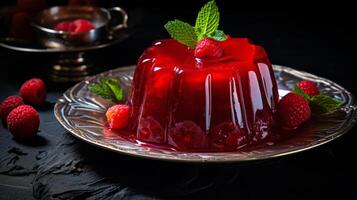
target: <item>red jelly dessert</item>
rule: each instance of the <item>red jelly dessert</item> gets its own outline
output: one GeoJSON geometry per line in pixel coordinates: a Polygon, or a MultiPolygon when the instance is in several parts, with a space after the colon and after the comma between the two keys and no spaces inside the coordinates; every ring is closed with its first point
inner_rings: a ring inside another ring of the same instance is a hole
{"type": "MultiPolygon", "coordinates": [[[[263,48],[252,44],[245,38],[231,38],[218,28],[219,14],[215,1],[209,1],[199,12],[195,26],[179,20],[170,21],[165,24],[165,28],[174,39],[164,39],[156,41],[153,46],[147,48],[138,61],[134,76],[130,95],[127,104],[129,112],[116,112],[117,119],[128,119],[122,125],[123,133],[134,133],[129,137],[138,139],[141,144],[148,143],[166,147],[170,146],[182,151],[231,151],[262,142],[273,136],[272,129],[276,119],[275,115],[278,103],[278,90],[271,64],[263,48]]],[[[107,119],[110,124],[111,119],[107,119]]]]}
{"type": "MultiPolygon", "coordinates": [[[[333,111],[341,105],[339,101],[325,95],[320,95],[317,85],[310,81],[302,81],[294,87],[293,92],[282,98],[278,105],[278,90],[272,67],[265,51],[261,46],[251,44],[247,38],[231,38],[218,28],[219,24],[219,12],[216,3],[212,0],[202,7],[199,13],[194,26],[179,20],[172,20],[165,24],[165,28],[173,39],[164,39],[156,41],[152,46],[145,50],[138,61],[128,102],[123,105],[117,105],[107,110],[107,120],[111,129],[120,129],[120,134],[131,141],[139,140],[138,144],[154,148],[171,147],[181,151],[233,151],[247,146],[246,150],[258,143],[275,141],[282,135],[280,131],[292,131],[306,122],[314,110],[320,113],[327,113],[333,111]],[[273,128],[279,131],[273,135],[273,128]],[[310,112],[310,106],[315,107],[310,112]]],[[[119,89],[106,90],[107,86],[97,87],[101,90],[98,94],[111,99],[119,89]]],[[[121,102],[119,97],[116,102],[121,102]]]]}
{"type": "Polygon", "coordinates": [[[173,39],[165,39],[155,42],[153,46],[147,49],[139,59],[135,73],[129,103],[131,110],[129,122],[129,128],[134,131],[138,139],[145,142],[160,144],[169,144],[179,150],[234,150],[246,145],[260,142],[267,138],[271,133],[278,100],[278,90],[270,62],[263,48],[252,44],[245,38],[229,38],[219,42],[223,50],[223,55],[217,58],[196,58],[193,50],[173,39]]]}

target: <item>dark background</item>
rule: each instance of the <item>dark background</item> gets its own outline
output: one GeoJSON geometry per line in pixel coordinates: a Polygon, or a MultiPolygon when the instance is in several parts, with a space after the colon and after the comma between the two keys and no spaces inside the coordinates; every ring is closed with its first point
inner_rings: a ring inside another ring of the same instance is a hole
{"type": "MultiPolygon", "coordinates": [[[[104,199],[112,196],[116,199],[151,199],[155,198],[196,199],[324,199],[328,197],[356,199],[355,187],[357,183],[356,146],[356,128],[337,140],[318,148],[294,155],[269,161],[241,164],[229,164],[201,165],[170,163],[133,158],[108,152],[83,143],[69,135],[55,120],[52,112],[55,101],[71,84],[48,84],[50,106],[40,109],[41,118],[40,137],[31,143],[22,143],[14,140],[5,128],[0,126],[0,199],[32,199],[33,197],[47,199],[81,199],[85,198],[104,199]]],[[[283,65],[306,71],[335,81],[353,93],[357,94],[355,63],[356,52],[355,47],[356,42],[354,15],[349,5],[338,2],[313,5],[303,1],[289,1],[284,3],[270,2],[261,3],[257,1],[243,2],[217,0],[221,13],[221,23],[220,28],[233,37],[249,37],[252,41],[265,47],[272,63],[283,65]]],[[[135,63],[142,51],[156,39],[169,37],[162,26],[169,20],[176,18],[193,24],[198,11],[205,1],[126,1],[103,1],[105,6],[117,4],[128,10],[131,16],[140,22],[134,26],[134,32],[128,39],[117,45],[106,49],[90,52],[89,56],[94,59],[97,66],[101,71],[135,63]]],[[[54,54],[33,54],[21,53],[0,48],[0,99],[16,94],[23,81],[34,76],[42,76],[44,70],[52,61],[54,54]]]]}

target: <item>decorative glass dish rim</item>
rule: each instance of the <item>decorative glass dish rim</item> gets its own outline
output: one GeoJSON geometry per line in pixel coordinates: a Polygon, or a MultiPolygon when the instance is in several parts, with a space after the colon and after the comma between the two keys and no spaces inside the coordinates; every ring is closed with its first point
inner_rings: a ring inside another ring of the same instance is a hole
{"type": "MultiPolygon", "coordinates": [[[[80,93],[87,92],[84,87],[104,76],[115,76],[119,75],[126,83],[126,87],[130,88],[131,79],[135,66],[128,66],[110,70],[88,78],[69,89],[58,100],[54,108],[54,114],[59,123],[74,136],[90,144],[112,151],[132,156],[150,159],[159,160],[183,162],[239,162],[263,160],[280,157],[308,150],[320,146],[333,140],[341,136],[350,130],[356,122],[357,116],[357,107],[354,96],[341,86],[329,80],[309,73],[278,65],[273,65],[273,69],[275,73],[284,73],[298,79],[304,79],[317,81],[321,84],[329,85],[331,90],[339,94],[343,100],[343,106],[339,111],[346,115],[340,124],[336,125],[338,129],[334,130],[327,129],[328,133],[323,133],[327,135],[320,135],[313,133],[307,134],[306,141],[299,141],[295,144],[284,144],[278,143],[274,145],[246,151],[216,152],[185,152],[142,146],[132,142],[112,133],[115,138],[106,137],[103,133],[104,123],[94,116],[87,115],[89,121],[94,120],[91,125],[86,125],[87,121],[83,120],[84,125],[75,124],[84,117],[83,113],[87,112],[104,115],[106,109],[110,103],[98,97],[89,97],[84,100],[80,93]],[[74,114],[72,119],[73,110],[82,113],[79,115],[74,114]],[[73,120],[78,120],[74,124],[73,120]]],[[[276,78],[279,86],[279,77],[276,78]]],[[[300,136],[294,136],[295,139],[300,136]]],[[[291,80],[285,80],[286,82],[291,80]]]]}

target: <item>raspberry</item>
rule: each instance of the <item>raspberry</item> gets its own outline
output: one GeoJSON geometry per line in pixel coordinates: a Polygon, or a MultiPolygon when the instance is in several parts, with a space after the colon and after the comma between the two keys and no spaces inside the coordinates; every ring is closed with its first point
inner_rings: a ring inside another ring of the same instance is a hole
{"type": "Polygon", "coordinates": [[[279,102],[278,107],[278,116],[280,121],[284,128],[292,129],[296,128],[302,124],[310,118],[311,112],[309,105],[309,103],[301,96],[297,94],[293,93],[289,93],[283,97],[279,102]]]}
{"type": "Polygon", "coordinates": [[[75,27],[73,23],[72,22],[64,21],[65,22],[60,22],[60,23],[56,25],[54,29],[57,31],[72,32],[74,31],[75,27]]]}
{"type": "Polygon", "coordinates": [[[26,139],[34,137],[37,133],[39,126],[40,121],[38,112],[32,107],[27,105],[21,105],[10,112],[7,118],[7,123],[9,131],[12,133],[15,138],[22,139],[26,139]]]}
{"type": "Polygon", "coordinates": [[[12,110],[21,105],[24,105],[23,99],[19,96],[8,96],[0,105],[0,119],[6,119],[8,115],[12,110]]]}
{"type": "Polygon", "coordinates": [[[60,31],[78,33],[85,32],[90,31],[90,30],[95,28],[95,27],[92,22],[83,19],[79,19],[72,22],[70,21],[61,22],[57,24],[54,28],[56,31],[60,31]]]}
{"type": "Polygon", "coordinates": [[[297,83],[297,87],[301,88],[300,89],[311,97],[315,96],[320,94],[319,90],[314,82],[306,80],[304,80],[297,83]]]}
{"type": "Polygon", "coordinates": [[[222,56],[223,54],[223,48],[219,42],[211,39],[206,38],[202,38],[197,44],[194,51],[194,56],[198,58],[217,58],[222,56]]]}
{"type": "Polygon", "coordinates": [[[129,116],[130,112],[129,106],[120,104],[119,105],[115,105],[109,108],[106,113],[106,117],[109,124],[109,127],[112,129],[121,129],[125,128],[128,124],[129,120],[129,116]]]}
{"type": "Polygon", "coordinates": [[[78,33],[90,31],[91,29],[95,29],[95,27],[92,22],[88,21],[89,20],[80,19],[79,20],[75,20],[73,23],[73,24],[75,27],[76,28],[72,31],[75,33],[78,33]]]}
{"type": "Polygon", "coordinates": [[[206,147],[206,136],[202,129],[195,123],[191,121],[182,121],[184,122],[176,123],[174,128],[171,129],[169,136],[169,143],[179,150],[200,149],[206,147]]]}
{"type": "Polygon", "coordinates": [[[152,117],[151,116],[144,118],[140,119],[138,129],[138,138],[144,141],[158,143],[163,143],[165,140],[165,133],[163,128],[159,122],[152,117]]]}
{"type": "Polygon", "coordinates": [[[210,142],[213,147],[220,149],[232,149],[236,148],[245,144],[247,140],[247,137],[239,130],[237,126],[230,122],[226,122],[221,124],[220,124],[213,129],[209,135],[210,142]]]}
{"type": "Polygon", "coordinates": [[[45,102],[46,96],[46,88],[44,82],[40,79],[34,78],[27,81],[22,85],[20,89],[20,93],[25,103],[36,106],[39,105],[40,105],[45,102]]]}

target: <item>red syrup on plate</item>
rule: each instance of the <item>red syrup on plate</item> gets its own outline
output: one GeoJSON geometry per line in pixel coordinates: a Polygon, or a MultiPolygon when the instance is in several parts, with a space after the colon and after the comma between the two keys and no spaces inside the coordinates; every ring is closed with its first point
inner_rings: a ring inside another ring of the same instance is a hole
{"type": "Polygon", "coordinates": [[[256,145],[275,137],[272,133],[275,122],[275,114],[278,101],[278,89],[270,62],[263,48],[249,43],[247,38],[229,38],[221,43],[224,50],[223,56],[219,58],[203,59],[195,58],[191,49],[173,39],[165,39],[155,42],[153,46],[145,50],[138,62],[133,81],[131,94],[128,103],[131,108],[129,129],[133,136],[144,145],[149,144],[165,147],[170,146],[180,151],[231,151],[256,145]]]}
{"type": "Polygon", "coordinates": [[[213,148],[208,148],[210,147],[199,149],[189,149],[181,150],[176,148],[169,144],[159,144],[146,142],[139,140],[133,132],[129,130],[116,130],[110,129],[107,125],[103,131],[105,136],[111,137],[113,134],[118,135],[122,138],[136,145],[150,148],[164,150],[173,151],[196,152],[233,152],[231,151],[247,152],[251,151],[274,145],[294,138],[294,135],[298,133],[301,137],[302,135],[309,133],[304,130],[304,126],[298,128],[293,130],[283,130],[276,126],[274,126],[271,134],[266,138],[258,142],[253,143],[240,146],[238,146],[235,148],[219,148],[221,149],[213,148]]]}

